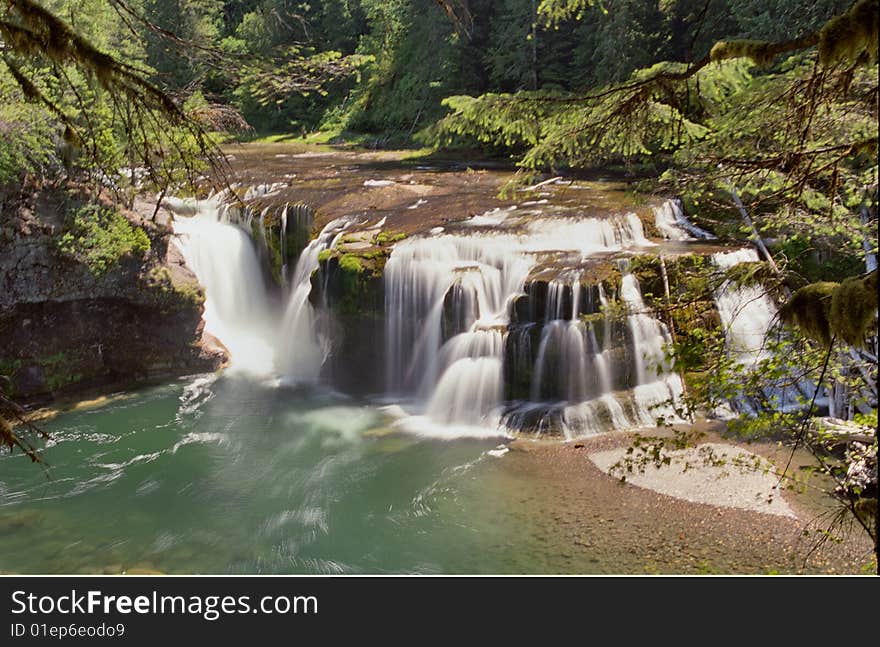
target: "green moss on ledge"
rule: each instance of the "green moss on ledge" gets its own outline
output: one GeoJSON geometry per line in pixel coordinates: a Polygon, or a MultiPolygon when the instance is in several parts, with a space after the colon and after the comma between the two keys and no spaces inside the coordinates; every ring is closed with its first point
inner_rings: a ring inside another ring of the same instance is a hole
{"type": "Polygon", "coordinates": [[[339,268],[346,273],[353,273],[358,274],[363,273],[365,269],[360,258],[352,254],[343,254],[339,260],[339,268]]]}
{"type": "Polygon", "coordinates": [[[163,266],[158,266],[151,269],[142,279],[142,284],[153,303],[158,306],[164,312],[171,312],[191,308],[201,308],[205,300],[204,292],[196,282],[175,282],[169,269],[163,266]]]}
{"type": "Polygon", "coordinates": [[[329,249],[324,249],[319,252],[318,259],[318,263],[326,263],[334,254],[333,250],[329,249]]]}
{"type": "Polygon", "coordinates": [[[394,231],[381,231],[374,239],[376,244],[381,246],[395,243],[407,237],[406,233],[394,231]]]}

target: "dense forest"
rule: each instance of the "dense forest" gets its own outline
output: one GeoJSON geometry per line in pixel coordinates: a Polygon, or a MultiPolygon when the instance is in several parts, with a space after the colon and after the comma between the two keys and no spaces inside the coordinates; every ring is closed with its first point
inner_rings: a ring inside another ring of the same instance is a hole
{"type": "MultiPolygon", "coordinates": [[[[829,416],[876,427],[877,373],[878,7],[868,0],[329,0],[0,0],[0,201],[43,185],[107,196],[129,207],[141,193],[186,193],[211,169],[223,176],[222,145],[236,141],[296,140],[376,149],[408,147],[433,155],[501,159],[518,171],[506,191],[556,175],[577,175],[598,169],[619,174],[645,193],[680,197],[687,217],[725,242],[754,242],[762,253],[760,262],[742,264],[725,280],[764,285],[782,305],[780,316],[796,333],[776,339],[776,358],[792,358],[829,388],[829,416]]],[[[725,353],[724,338],[684,315],[714,287],[695,271],[682,290],[652,304],[683,329],[669,351],[689,378],[689,398],[704,408],[761,386],[791,370],[790,363],[775,358],[747,376],[725,353]]],[[[875,473],[867,492],[861,475],[836,471],[851,516],[876,538],[876,439],[852,461],[875,473]]],[[[69,245],[79,231],[102,232],[112,258],[150,248],[148,240],[88,208],[68,227],[69,245]]],[[[786,433],[800,444],[805,436],[804,411],[769,411],[739,419],[740,433],[753,436],[786,433]]]]}

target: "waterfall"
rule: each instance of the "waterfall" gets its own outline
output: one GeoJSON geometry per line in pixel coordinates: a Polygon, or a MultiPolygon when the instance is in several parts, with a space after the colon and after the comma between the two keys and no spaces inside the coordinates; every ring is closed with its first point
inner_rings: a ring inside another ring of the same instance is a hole
{"type": "Polygon", "coordinates": [[[329,222],[317,237],[309,243],[300,255],[294,270],[290,291],[281,324],[280,343],[279,371],[286,381],[297,383],[316,381],[319,377],[321,369],[327,357],[328,345],[326,337],[318,328],[314,309],[309,300],[311,289],[311,276],[319,267],[319,256],[321,251],[332,248],[352,222],[350,219],[342,218],[329,222]]]}
{"type": "MultiPolygon", "coordinates": [[[[759,362],[771,356],[765,346],[767,337],[777,318],[777,308],[761,286],[753,285],[734,286],[730,281],[724,281],[715,291],[715,298],[725,336],[728,352],[744,367],[757,368],[759,362]]],[[[770,386],[763,391],[767,402],[774,403],[777,410],[797,410],[803,407],[801,400],[812,397],[814,385],[807,381],[800,380],[795,383],[782,383],[770,386]]],[[[733,251],[712,254],[713,265],[723,270],[744,262],[757,262],[759,258],[755,249],[744,248],[733,251]]],[[[732,404],[738,408],[751,412],[757,411],[758,405],[745,399],[740,399],[732,404]]]]}
{"type": "Polygon", "coordinates": [[[286,288],[288,279],[287,274],[288,271],[286,251],[287,247],[287,226],[288,206],[286,203],[282,210],[281,216],[280,237],[280,248],[282,255],[282,259],[281,278],[283,284],[286,288]]]}
{"type": "Polygon", "coordinates": [[[655,225],[666,240],[681,241],[700,239],[706,240],[716,238],[712,234],[692,224],[686,217],[683,212],[680,200],[676,199],[665,200],[661,205],[653,207],[655,218],[655,225]]]}
{"type": "Polygon", "coordinates": [[[190,269],[195,273],[205,290],[205,331],[219,339],[230,352],[230,368],[260,375],[269,375],[274,371],[275,351],[273,340],[275,318],[258,257],[250,236],[243,229],[228,220],[229,213],[219,196],[203,201],[181,200],[166,198],[163,203],[180,216],[192,214],[188,217],[174,217],[175,239],[190,269]]]}
{"type": "MultiPolygon", "coordinates": [[[[598,385],[587,395],[569,392],[569,398],[561,413],[561,428],[567,439],[611,430],[656,426],[659,419],[669,423],[684,422],[675,410],[684,389],[680,377],[674,373],[665,353],[665,346],[671,341],[665,325],[648,314],[637,279],[622,265],[623,273],[620,296],[629,311],[626,318],[633,367],[632,378],[622,391],[612,392],[610,372],[606,360],[606,351],[593,341],[591,345],[592,371],[598,378],[598,385]]],[[[603,339],[609,339],[607,318],[603,339]]],[[[605,296],[600,292],[602,306],[608,305],[605,296]]],[[[589,331],[593,333],[592,340],[596,337],[591,324],[589,331]]]]}
{"type": "Polygon", "coordinates": [[[386,342],[387,354],[387,390],[399,396],[417,397],[424,406],[424,416],[415,416],[404,421],[405,426],[423,433],[482,435],[497,427],[498,414],[496,410],[502,399],[504,338],[510,299],[520,293],[534,260],[520,253],[516,238],[508,236],[444,236],[410,239],[396,245],[385,267],[386,342]]]}
{"type": "Polygon", "coordinates": [[[548,283],[544,323],[536,357],[530,397],[535,402],[555,395],[569,401],[581,401],[592,395],[610,391],[610,378],[603,348],[598,343],[592,323],[581,321],[580,315],[594,312],[589,299],[584,302],[581,297],[585,290],[581,282],[581,272],[577,271],[559,275],[548,283]]]}
{"type": "MultiPolygon", "coordinates": [[[[524,295],[525,282],[541,258],[554,258],[563,253],[575,261],[602,253],[652,245],[645,237],[640,218],[631,213],[606,219],[536,216],[509,226],[513,210],[506,210],[491,232],[477,230],[473,218],[466,223],[467,231],[408,239],[396,245],[385,267],[386,353],[387,392],[408,399],[412,415],[397,424],[416,432],[444,436],[505,434],[512,418],[529,418],[538,410],[534,401],[550,398],[577,404],[593,397],[604,398],[610,418],[621,427],[632,425],[611,393],[612,376],[605,350],[598,342],[594,323],[581,320],[581,315],[595,311],[594,296],[582,286],[580,271],[559,275],[548,283],[543,322],[520,322],[515,332],[508,332],[514,300],[524,295]],[[505,351],[509,335],[515,336],[515,356],[508,360],[521,367],[534,363],[530,389],[532,402],[518,403],[518,410],[504,412],[505,369],[505,351]],[[531,337],[534,326],[540,326],[540,339],[533,342],[531,337]],[[537,358],[531,358],[531,349],[536,342],[537,358]]],[[[642,413],[650,397],[637,398],[636,413],[642,413]]],[[[608,339],[607,324],[602,339],[608,339]]]]}
{"type": "MultiPolygon", "coordinates": [[[[290,382],[312,382],[317,380],[326,355],[327,345],[317,326],[314,310],[309,300],[312,273],[318,268],[318,257],[321,251],[332,246],[350,223],[346,218],[330,222],[301,254],[294,269],[282,316],[269,294],[254,242],[248,233],[254,214],[248,210],[242,215],[237,208],[224,203],[224,193],[205,200],[165,198],[162,203],[176,214],[173,221],[175,240],[187,263],[205,290],[205,331],[218,338],[229,351],[231,369],[263,376],[277,375],[290,382]]],[[[281,212],[282,250],[286,242],[287,205],[281,212]]],[[[270,194],[274,186],[264,185],[248,192],[258,197],[270,194]]],[[[262,223],[269,208],[264,208],[259,213],[261,237],[265,235],[262,223]]]]}
{"type": "MultiPolygon", "coordinates": [[[[715,292],[715,299],[724,329],[728,348],[742,363],[753,363],[766,356],[764,349],[765,337],[777,315],[777,309],[761,286],[751,285],[736,287],[726,280],[715,292]]],[[[712,259],[714,266],[724,270],[744,262],[757,262],[760,258],[755,250],[747,248],[713,254],[712,259]]]]}
{"type": "Polygon", "coordinates": [[[386,371],[388,392],[399,395],[412,395],[418,386],[422,393],[433,390],[438,378],[438,355],[443,344],[442,332],[444,316],[448,319],[465,316],[464,328],[472,332],[479,328],[506,324],[508,303],[511,297],[521,292],[524,281],[534,261],[517,253],[515,239],[506,236],[474,237],[445,235],[439,237],[404,240],[396,245],[385,267],[386,345],[388,352],[386,371]],[[447,296],[455,286],[453,305],[446,308],[447,296]]]}
{"type": "MultiPolygon", "coordinates": [[[[648,313],[636,278],[622,265],[620,293],[606,296],[601,282],[592,282],[590,269],[611,253],[654,245],[645,237],[640,218],[631,213],[600,219],[568,211],[553,213],[511,209],[488,231],[471,221],[432,230],[427,234],[396,243],[384,268],[386,392],[403,403],[406,413],[395,424],[406,430],[441,437],[505,435],[519,424],[561,432],[569,438],[605,431],[656,425],[658,416],[677,421],[674,408],[683,387],[664,353],[669,337],[665,326],[648,313]],[[627,305],[627,313],[617,317],[612,298],[627,305]]],[[[333,248],[355,223],[351,217],[332,221],[303,248],[291,272],[283,255],[281,299],[270,298],[254,240],[250,236],[252,219],[267,220],[269,208],[237,210],[218,197],[204,201],[166,199],[165,203],[179,215],[173,220],[179,246],[206,291],[206,329],[220,339],[230,351],[232,367],[297,383],[318,381],[330,349],[321,312],[313,307],[310,294],[321,251],[333,248]]],[[[287,253],[288,219],[300,229],[306,212],[297,205],[285,205],[274,215],[281,218],[280,246],[287,253]]],[[[253,191],[258,198],[271,193],[272,186],[253,191]]]]}
{"type": "Polygon", "coordinates": [[[649,370],[659,376],[668,372],[664,346],[671,341],[665,326],[647,313],[647,308],[643,300],[637,279],[633,274],[627,273],[622,276],[621,298],[628,308],[630,313],[626,319],[631,333],[634,359],[636,384],[643,385],[657,380],[649,378],[649,370]]]}

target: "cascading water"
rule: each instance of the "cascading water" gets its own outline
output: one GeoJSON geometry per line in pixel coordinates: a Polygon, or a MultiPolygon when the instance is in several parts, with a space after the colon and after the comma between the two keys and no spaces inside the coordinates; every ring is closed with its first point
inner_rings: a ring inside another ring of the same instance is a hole
{"type": "Polygon", "coordinates": [[[177,217],[173,220],[176,240],[188,265],[197,276],[206,293],[204,320],[206,331],[221,341],[229,351],[231,368],[261,375],[271,374],[274,369],[275,353],[273,339],[275,317],[259,261],[251,239],[241,228],[230,223],[228,210],[219,196],[207,200],[197,201],[166,198],[163,203],[178,215],[193,214],[188,217],[177,217]]]}
{"type": "Polygon", "coordinates": [[[309,300],[312,273],[319,268],[319,252],[333,247],[352,221],[344,218],[332,221],[326,225],[317,238],[310,242],[301,254],[297,262],[291,283],[292,287],[287,302],[282,320],[280,341],[281,349],[278,369],[285,379],[294,382],[312,382],[318,378],[328,352],[326,338],[318,331],[314,309],[309,300]]]}
{"type": "Polygon", "coordinates": [[[716,238],[712,234],[692,224],[686,217],[683,212],[680,200],[676,199],[665,200],[661,205],[653,208],[655,219],[655,225],[666,240],[681,241],[698,239],[707,240],[716,238]]]}
{"type": "Polygon", "coordinates": [[[532,401],[539,401],[557,394],[567,401],[582,401],[591,396],[610,391],[610,378],[602,349],[597,340],[592,322],[586,323],[580,319],[580,315],[595,312],[591,304],[582,304],[583,287],[580,272],[574,272],[569,275],[562,275],[548,282],[545,320],[537,352],[530,395],[532,401]],[[570,296],[571,309],[565,309],[570,296]],[[586,312],[582,312],[582,305],[587,305],[586,312]]]}
{"type": "MultiPolygon", "coordinates": [[[[612,390],[612,372],[606,350],[599,342],[594,322],[581,319],[584,314],[598,312],[595,295],[581,285],[580,271],[561,275],[548,283],[543,322],[525,322],[509,332],[512,302],[523,295],[525,282],[542,257],[563,255],[572,262],[629,247],[649,246],[640,221],[634,214],[605,219],[552,217],[543,214],[508,227],[513,209],[492,214],[493,232],[472,231],[406,240],[396,246],[385,268],[387,379],[389,393],[410,398],[418,415],[403,419],[399,424],[417,432],[443,436],[500,434],[517,425],[511,421],[530,418],[555,399],[567,405],[562,426],[566,435],[655,423],[650,410],[667,400],[673,401],[682,390],[677,376],[661,371],[661,377],[648,380],[644,363],[658,362],[664,340],[659,322],[638,311],[630,317],[635,352],[644,354],[626,413],[612,390]],[[527,402],[517,402],[512,412],[504,413],[505,355],[509,335],[514,335],[515,357],[509,360],[532,373],[527,402]],[[532,340],[538,326],[541,337],[532,340]]],[[[607,320],[601,328],[603,341],[611,337],[607,320]]],[[[644,309],[637,286],[631,298],[640,300],[634,309],[644,309]]],[[[478,216],[471,225],[487,225],[478,216]]],[[[599,287],[598,299],[605,300],[599,287]]]]}
{"type": "Polygon", "coordinates": [[[636,384],[643,385],[656,380],[649,379],[649,370],[656,375],[667,373],[663,346],[670,341],[663,325],[658,321],[649,315],[643,300],[638,282],[634,275],[628,272],[622,276],[621,298],[628,307],[630,313],[627,318],[628,325],[631,332],[634,357],[636,384]]]}
{"type": "MultiPolygon", "coordinates": [[[[598,397],[570,404],[564,408],[562,416],[562,430],[568,438],[609,430],[656,425],[660,418],[668,422],[682,422],[675,408],[684,389],[680,377],[671,370],[664,348],[670,341],[668,332],[663,324],[648,314],[636,277],[627,271],[624,264],[620,296],[629,313],[626,318],[633,369],[629,392],[611,393],[609,377],[602,379],[598,397]]],[[[602,350],[592,356],[598,371],[607,371],[602,350]]],[[[603,339],[609,336],[606,330],[603,339]]]]}
{"type": "MultiPolygon", "coordinates": [[[[728,352],[744,367],[756,367],[759,362],[771,356],[766,346],[768,335],[777,318],[777,308],[764,289],[755,285],[734,286],[730,281],[725,281],[716,290],[714,295],[724,331],[728,352]]],[[[802,408],[804,400],[811,397],[813,385],[806,381],[797,381],[793,384],[783,384],[765,389],[765,400],[779,410],[796,410],[802,408]]],[[[712,261],[722,271],[746,262],[757,262],[759,258],[755,249],[743,248],[733,251],[713,254],[712,261]]],[[[742,398],[733,404],[738,408],[751,412],[757,411],[757,404],[742,398]]]]}
{"type": "MultiPolygon", "coordinates": [[[[229,351],[231,368],[263,376],[280,375],[285,382],[312,382],[318,379],[326,353],[326,345],[318,329],[313,308],[308,299],[311,288],[311,275],[318,267],[318,257],[321,251],[333,245],[350,222],[344,218],[330,222],[316,239],[307,246],[298,259],[283,309],[283,316],[279,317],[279,306],[271,300],[253,240],[238,223],[241,219],[249,230],[253,216],[249,211],[242,217],[237,208],[224,203],[224,193],[205,200],[183,200],[165,197],[163,204],[178,215],[173,221],[176,240],[187,263],[206,290],[205,330],[220,340],[229,351]]],[[[282,250],[284,248],[287,210],[286,205],[282,211],[282,250]]],[[[270,193],[270,185],[248,193],[261,197],[270,193]]],[[[262,223],[268,211],[265,207],[260,213],[261,235],[264,230],[262,223]]],[[[302,209],[296,209],[297,218],[301,216],[302,209]]]]}
{"type": "Polygon", "coordinates": [[[406,419],[405,426],[424,433],[482,435],[477,429],[497,431],[498,407],[502,397],[503,344],[510,299],[519,292],[535,260],[519,252],[515,237],[505,236],[444,236],[406,240],[396,246],[385,268],[387,382],[389,392],[405,397],[421,396],[426,415],[406,419]],[[444,343],[444,326],[452,336],[444,343]]]}
{"type": "MultiPolygon", "coordinates": [[[[405,401],[411,413],[397,423],[408,430],[442,437],[504,435],[526,417],[540,429],[548,410],[555,411],[556,427],[569,437],[614,429],[654,425],[658,416],[675,419],[673,407],[682,389],[679,377],[668,367],[663,348],[668,341],[666,327],[647,313],[635,276],[624,271],[618,298],[630,312],[615,320],[601,283],[590,285],[580,265],[608,253],[654,245],[645,238],[640,219],[633,214],[599,219],[554,212],[507,209],[492,215],[492,231],[477,217],[459,227],[432,230],[432,235],[407,239],[396,245],[384,269],[387,393],[405,401]],[[539,318],[510,325],[515,302],[526,297],[524,287],[538,266],[549,261],[552,267],[572,267],[550,278],[539,318]],[[523,371],[529,380],[521,399],[508,396],[507,371],[523,371]]],[[[202,202],[165,200],[181,216],[174,223],[185,257],[205,287],[208,298],[205,327],[229,347],[233,367],[298,383],[316,381],[330,349],[310,300],[313,273],[318,269],[320,251],[334,247],[354,221],[345,218],[331,222],[301,252],[280,303],[273,303],[266,288],[255,246],[238,222],[250,228],[251,211],[240,214],[217,198],[202,202]]],[[[300,217],[285,206],[280,212],[282,249],[286,249],[287,219],[300,217]]],[[[267,208],[258,217],[267,218],[267,208]]]]}
{"type": "MultiPolygon", "coordinates": [[[[764,348],[766,335],[777,316],[776,307],[760,286],[749,285],[734,287],[730,281],[725,281],[715,292],[716,303],[725,333],[728,349],[743,362],[755,362],[766,356],[764,348]]],[[[745,262],[757,262],[759,258],[755,250],[744,248],[738,250],[713,254],[712,258],[713,264],[721,270],[725,270],[745,262]]]]}

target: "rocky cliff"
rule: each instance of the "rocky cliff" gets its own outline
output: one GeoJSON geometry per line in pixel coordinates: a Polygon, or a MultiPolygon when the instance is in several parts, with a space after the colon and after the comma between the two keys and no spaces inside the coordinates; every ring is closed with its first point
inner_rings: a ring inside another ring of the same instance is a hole
{"type": "Polygon", "coordinates": [[[193,274],[186,269],[171,239],[171,229],[134,212],[120,209],[104,196],[100,198],[75,189],[32,188],[0,192],[0,373],[3,390],[19,400],[41,402],[92,388],[119,388],[149,380],[218,368],[225,358],[221,349],[208,347],[201,341],[203,295],[193,274]]]}

